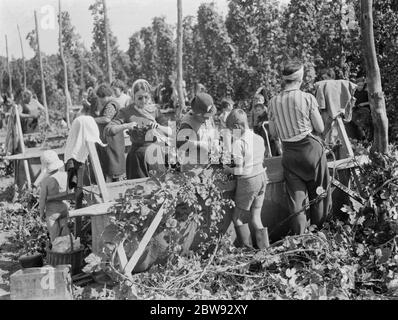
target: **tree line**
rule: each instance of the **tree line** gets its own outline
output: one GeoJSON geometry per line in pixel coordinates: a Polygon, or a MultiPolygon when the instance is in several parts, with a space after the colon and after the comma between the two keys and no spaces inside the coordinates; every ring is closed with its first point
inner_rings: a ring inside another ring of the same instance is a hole
{"type": "MultiPolygon", "coordinates": [[[[359,0],[291,0],[288,5],[283,6],[276,0],[228,0],[228,13],[224,18],[216,9],[215,3],[200,4],[196,16],[185,16],[183,22],[183,75],[188,89],[192,91],[195,84],[202,83],[218,103],[224,96],[229,95],[241,106],[248,105],[256,90],[263,85],[265,94],[268,99],[280,90],[279,72],[283,60],[288,57],[300,57],[305,64],[306,70],[304,90],[311,91],[321,69],[333,68],[338,79],[353,79],[366,75],[361,49],[360,15],[359,0]]],[[[129,39],[129,48],[125,52],[119,48],[116,34],[109,33],[112,61],[113,77],[122,80],[128,85],[138,78],[145,78],[154,86],[176,77],[176,26],[169,24],[164,17],[154,17],[151,24],[132,34],[129,39]]],[[[94,21],[92,32],[93,40],[91,47],[86,48],[68,13],[63,11],[61,15],[63,28],[62,39],[64,54],[68,67],[68,88],[74,104],[79,104],[83,93],[86,89],[106,80],[106,51],[103,1],[95,0],[89,8],[94,21]]],[[[394,112],[398,97],[398,60],[395,55],[398,50],[398,3],[393,0],[375,0],[374,25],[376,46],[390,122],[390,134],[392,141],[396,140],[398,131],[398,115],[394,112]]],[[[59,54],[47,55],[43,53],[45,82],[49,110],[64,110],[66,102],[63,89],[64,83],[62,65],[59,54]]],[[[37,55],[26,62],[28,87],[41,99],[40,79],[37,55]]],[[[14,95],[23,89],[23,78],[22,59],[12,59],[11,70],[14,95]]],[[[3,94],[7,89],[9,78],[4,57],[0,57],[0,90],[3,94]]],[[[37,44],[35,30],[26,34],[26,40],[35,52],[37,44]]]]}

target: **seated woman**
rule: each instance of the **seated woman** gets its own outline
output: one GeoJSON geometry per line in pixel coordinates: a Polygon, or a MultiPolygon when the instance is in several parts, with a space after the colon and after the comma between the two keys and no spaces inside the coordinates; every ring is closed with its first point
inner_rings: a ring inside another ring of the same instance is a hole
{"type": "Polygon", "coordinates": [[[150,168],[147,155],[148,148],[157,140],[160,135],[167,136],[171,135],[171,129],[167,125],[167,120],[159,110],[157,105],[153,104],[151,94],[152,90],[150,85],[146,80],[140,79],[134,82],[131,90],[132,98],[132,102],[128,107],[121,109],[115,118],[109,123],[105,129],[105,135],[113,136],[128,129],[132,144],[126,160],[126,173],[127,179],[134,179],[148,177],[150,168]]]}

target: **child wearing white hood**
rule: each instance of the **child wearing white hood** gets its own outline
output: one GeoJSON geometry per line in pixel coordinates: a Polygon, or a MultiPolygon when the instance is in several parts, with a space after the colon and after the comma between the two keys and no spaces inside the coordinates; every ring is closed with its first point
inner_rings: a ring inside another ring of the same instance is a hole
{"type": "Polygon", "coordinates": [[[47,174],[40,184],[40,198],[39,202],[40,214],[41,219],[46,222],[51,241],[52,243],[57,237],[67,235],[69,234],[69,230],[67,226],[68,208],[67,203],[61,200],[49,200],[50,197],[55,196],[66,191],[67,181],[67,172],[59,170],[64,167],[64,163],[58,157],[55,151],[51,150],[43,151],[41,158],[42,167],[47,174]]]}

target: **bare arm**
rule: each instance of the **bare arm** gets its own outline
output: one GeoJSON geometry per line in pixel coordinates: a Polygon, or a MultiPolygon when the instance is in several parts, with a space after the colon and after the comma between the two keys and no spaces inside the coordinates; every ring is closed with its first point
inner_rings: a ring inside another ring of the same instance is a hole
{"type": "Polygon", "coordinates": [[[324,129],[325,129],[323,121],[320,113],[317,107],[311,111],[310,116],[311,122],[315,132],[320,134],[323,133],[324,129]]]}
{"type": "Polygon", "coordinates": [[[23,119],[31,118],[35,118],[36,117],[30,114],[20,113],[20,118],[23,119]]]}
{"type": "Polygon", "coordinates": [[[121,132],[132,129],[138,125],[134,122],[130,123],[126,123],[125,118],[123,112],[119,111],[119,112],[113,120],[109,122],[109,123],[105,128],[105,135],[113,136],[116,135],[121,132]]]}
{"type": "Polygon", "coordinates": [[[115,121],[111,121],[107,127],[105,128],[106,134],[107,135],[113,136],[116,135],[121,132],[126,130],[130,130],[136,127],[138,125],[134,122],[130,123],[119,123],[119,124],[115,121]]]}
{"type": "Polygon", "coordinates": [[[94,119],[97,124],[107,124],[111,122],[111,121],[108,117],[104,116],[95,118],[94,119]]]}

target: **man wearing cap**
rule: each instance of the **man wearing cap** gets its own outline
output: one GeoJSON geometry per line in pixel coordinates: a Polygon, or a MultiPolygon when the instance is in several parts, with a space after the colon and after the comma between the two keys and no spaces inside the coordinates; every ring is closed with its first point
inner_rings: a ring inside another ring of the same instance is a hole
{"type": "Polygon", "coordinates": [[[51,150],[43,151],[41,158],[42,169],[47,175],[42,181],[40,185],[40,195],[39,204],[40,216],[43,221],[46,221],[51,241],[52,243],[57,237],[67,235],[69,234],[69,230],[67,226],[68,206],[63,200],[48,200],[48,198],[58,195],[66,191],[67,183],[67,172],[58,170],[64,167],[64,163],[58,157],[55,151],[51,150]]]}
{"type": "Polygon", "coordinates": [[[198,93],[192,101],[191,111],[183,117],[179,131],[177,135],[177,148],[185,155],[183,163],[198,164],[207,164],[209,160],[208,154],[211,146],[214,141],[216,131],[213,119],[213,117],[216,111],[212,97],[206,93],[198,93]]]}
{"type": "Polygon", "coordinates": [[[304,69],[301,62],[293,60],[285,62],[282,74],[285,86],[283,91],[271,100],[269,111],[269,128],[272,136],[278,135],[282,141],[283,154],[282,161],[287,192],[292,225],[293,234],[303,234],[306,227],[306,214],[303,208],[308,200],[314,202],[310,207],[310,223],[321,226],[329,211],[331,202],[330,185],[330,179],[327,164],[325,149],[321,140],[312,133],[314,132],[321,134],[324,130],[324,125],[318,109],[317,99],[313,95],[301,91],[300,87],[303,81],[304,69]]]}

